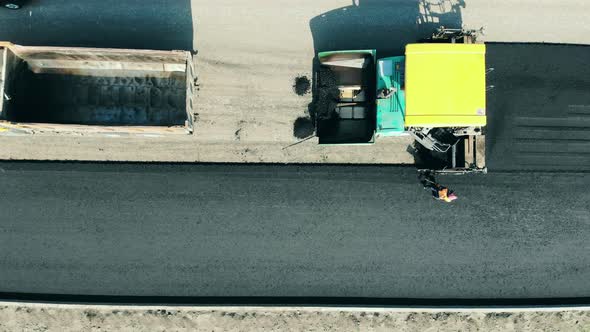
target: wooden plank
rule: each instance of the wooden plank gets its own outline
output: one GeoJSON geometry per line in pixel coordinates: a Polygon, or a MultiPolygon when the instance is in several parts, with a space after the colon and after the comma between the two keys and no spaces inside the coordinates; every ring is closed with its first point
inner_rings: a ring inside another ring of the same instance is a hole
{"type": "Polygon", "coordinates": [[[485,135],[480,135],[475,137],[475,157],[476,155],[475,163],[478,168],[485,168],[486,166],[486,158],[485,135]]]}
{"type": "Polygon", "coordinates": [[[473,135],[469,135],[464,141],[464,151],[465,155],[464,159],[465,163],[464,167],[470,167],[475,161],[475,144],[474,137],[473,135]]]}
{"type": "Polygon", "coordinates": [[[29,60],[27,63],[32,71],[37,74],[42,73],[60,74],[83,75],[112,76],[153,76],[168,77],[173,72],[185,73],[186,69],[186,64],[172,64],[143,62],[103,61],[84,61],[62,60],[29,60]],[[134,73],[132,75],[125,73],[134,73]]]}
{"type": "Polygon", "coordinates": [[[82,135],[91,134],[114,135],[112,134],[157,136],[164,135],[186,135],[191,133],[192,128],[188,128],[187,125],[183,126],[172,126],[168,127],[162,126],[111,126],[89,125],[65,124],[43,123],[16,123],[0,120],[0,130],[5,131],[13,131],[28,134],[45,133],[50,132],[64,134],[71,134],[82,135]]]}
{"type": "Polygon", "coordinates": [[[2,117],[3,113],[3,107],[5,99],[4,93],[5,79],[5,66],[7,55],[7,49],[0,46],[0,99],[0,118],[2,117]]]}

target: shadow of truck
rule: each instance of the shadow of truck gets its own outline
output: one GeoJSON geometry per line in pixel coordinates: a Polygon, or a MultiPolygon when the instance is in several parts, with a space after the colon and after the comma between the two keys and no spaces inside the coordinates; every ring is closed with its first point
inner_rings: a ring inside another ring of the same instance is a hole
{"type": "Polygon", "coordinates": [[[326,12],[310,20],[310,27],[316,52],[327,51],[368,49],[376,49],[379,57],[403,55],[405,45],[425,39],[430,37],[434,30],[442,25],[451,28],[460,28],[462,24],[461,9],[465,7],[465,1],[451,0],[358,0],[351,5],[326,12]]]}
{"type": "Polygon", "coordinates": [[[25,9],[18,11],[0,11],[0,41],[7,41],[17,44],[35,46],[58,46],[112,48],[170,50],[193,50],[193,22],[190,0],[161,1],[157,0],[123,0],[78,1],[60,0],[42,1],[38,0],[30,2],[25,9]]]}

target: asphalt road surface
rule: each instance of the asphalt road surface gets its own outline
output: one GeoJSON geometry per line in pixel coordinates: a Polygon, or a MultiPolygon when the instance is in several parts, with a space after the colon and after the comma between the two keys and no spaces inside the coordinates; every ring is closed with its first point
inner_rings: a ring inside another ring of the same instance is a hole
{"type": "Polygon", "coordinates": [[[310,166],[66,164],[35,163],[0,163],[0,292],[19,292],[98,295],[179,296],[301,296],[427,298],[474,298],[590,297],[590,211],[589,174],[490,174],[483,176],[448,177],[439,179],[456,190],[461,198],[450,206],[433,200],[419,185],[411,168],[310,166]]]}
{"type": "Polygon", "coordinates": [[[488,67],[495,69],[487,75],[488,86],[493,87],[488,92],[487,106],[488,114],[488,123],[486,139],[488,167],[493,170],[567,170],[590,171],[590,67],[586,64],[590,56],[590,46],[531,43],[489,43],[487,47],[486,61],[488,67]]]}

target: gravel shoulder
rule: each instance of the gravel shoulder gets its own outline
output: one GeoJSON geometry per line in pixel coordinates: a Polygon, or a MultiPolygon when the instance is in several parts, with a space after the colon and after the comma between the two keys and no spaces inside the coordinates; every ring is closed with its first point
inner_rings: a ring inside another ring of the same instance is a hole
{"type": "Polygon", "coordinates": [[[0,303],[0,331],[192,331],[371,331],[552,331],[590,331],[590,312],[586,309],[552,309],[540,311],[505,310],[430,310],[355,308],[313,308],[299,307],[277,308],[251,307],[162,307],[63,305],[14,303],[0,303]]]}

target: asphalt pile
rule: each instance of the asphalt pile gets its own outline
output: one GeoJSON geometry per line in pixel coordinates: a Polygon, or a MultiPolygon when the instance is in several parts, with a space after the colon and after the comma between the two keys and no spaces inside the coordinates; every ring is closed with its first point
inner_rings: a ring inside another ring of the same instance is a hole
{"type": "Polygon", "coordinates": [[[337,117],[337,113],[335,111],[340,95],[339,88],[338,90],[336,75],[330,68],[324,68],[319,69],[317,95],[315,99],[314,107],[312,108],[316,119],[319,120],[328,120],[337,117]]]}
{"type": "Polygon", "coordinates": [[[183,125],[186,118],[186,93],[184,77],[109,77],[51,74],[35,74],[29,71],[20,75],[16,87],[15,109],[11,113],[11,120],[27,122],[68,123],[95,125],[143,125],[166,126],[183,125]]]}

